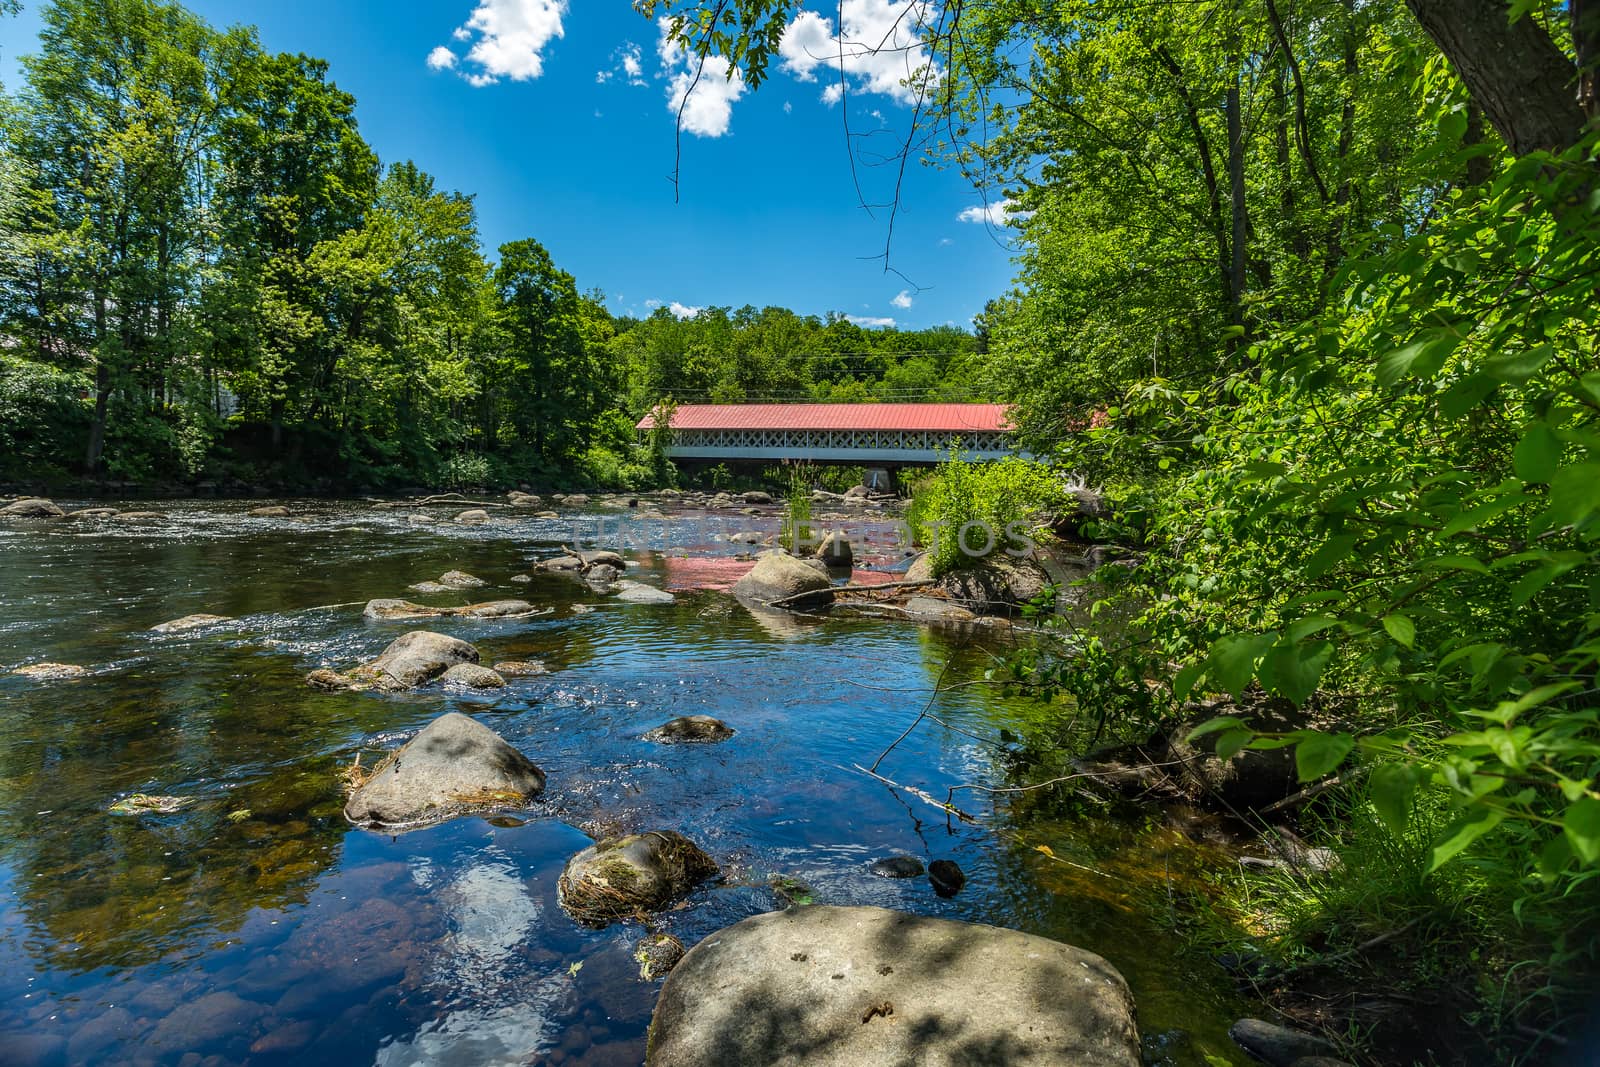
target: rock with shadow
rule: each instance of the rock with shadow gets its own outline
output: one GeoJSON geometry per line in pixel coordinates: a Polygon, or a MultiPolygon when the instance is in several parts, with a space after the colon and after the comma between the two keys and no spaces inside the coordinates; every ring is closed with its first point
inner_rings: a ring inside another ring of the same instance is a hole
{"type": "Polygon", "coordinates": [[[458,664],[477,664],[481,660],[477,649],[465,641],[430,631],[411,631],[391,642],[377,658],[344,674],[325,669],[316,670],[307,676],[307,683],[313,687],[326,690],[349,689],[373,689],[395,692],[411,689],[437,678],[458,664]]]}
{"type": "Polygon", "coordinates": [[[716,863],[694,843],[676,831],[652,831],[602,840],[571,857],[559,879],[558,889],[561,906],[578,922],[597,927],[666,907],[688,893],[696,884],[719,873],[716,863]]]}
{"type": "Polygon", "coordinates": [[[1103,958],[1068,945],[1023,933],[869,907],[806,906],[752,917],[705,938],[671,972],[658,999],[647,1047],[646,1067],[684,1067],[715,1062],[753,1067],[955,1067],[965,1065],[1137,1067],[1141,1061],[1133,1000],[1123,977],[1103,958]]]}
{"type": "Polygon", "coordinates": [[[832,585],[826,573],[793,556],[778,550],[761,553],[754,567],[730,588],[734,596],[747,605],[802,609],[827,606],[835,600],[832,585]]]}
{"type": "Polygon", "coordinates": [[[405,745],[386,759],[351,793],[343,812],[352,823],[368,827],[403,828],[440,821],[465,813],[522,804],[544,791],[544,772],[487,727],[465,715],[450,712],[434,720],[405,745]]]}
{"type": "Polygon", "coordinates": [[[997,551],[950,572],[938,579],[938,587],[953,601],[979,615],[1011,615],[1042,594],[1051,582],[1050,576],[1042,565],[1032,558],[1015,558],[997,551]]]}
{"type": "Polygon", "coordinates": [[[0,507],[0,516],[18,518],[61,518],[67,513],[52,501],[45,498],[24,498],[0,507]]]}

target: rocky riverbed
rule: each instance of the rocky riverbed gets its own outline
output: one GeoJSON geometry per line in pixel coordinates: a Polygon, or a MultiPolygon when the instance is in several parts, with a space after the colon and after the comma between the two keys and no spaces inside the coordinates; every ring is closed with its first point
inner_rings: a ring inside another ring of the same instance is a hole
{"type": "MultiPolygon", "coordinates": [[[[1244,1062],[1226,1028],[1245,1010],[1224,973],[1169,932],[1162,900],[1202,888],[1206,872],[1232,859],[1173,820],[1094,815],[1024,819],[1004,803],[966,802],[973,821],[952,818],[924,798],[1003,778],[1005,736],[1034,712],[973,686],[940,697],[939,718],[903,741],[875,778],[860,771],[912,721],[936,682],[978,677],[1005,626],[972,626],[948,591],[917,586],[888,595],[891,619],[772,610],[773,595],[731,596],[779,528],[776,505],[746,499],[618,498],[577,501],[521,498],[430,501],[163,502],[160,514],[113,502],[54,501],[61,513],[0,517],[0,672],[0,1061],[11,1063],[641,1063],[662,977],[686,947],[680,1000],[718,933],[792,905],[949,920],[964,938],[1041,937],[1103,962],[1138,1012],[1095,1016],[1079,1036],[1155,1063],[1244,1062]],[[499,776],[451,777],[476,761],[499,776]]],[[[819,1025],[887,1038],[940,1014],[925,955],[945,940],[925,948],[812,939],[846,964],[806,967],[807,980],[849,992],[819,1025]]],[[[892,506],[860,499],[817,502],[851,538],[851,568],[826,574],[828,589],[907,581],[892,506]]],[[[797,961],[771,959],[772,979],[798,980],[797,961]]]]}

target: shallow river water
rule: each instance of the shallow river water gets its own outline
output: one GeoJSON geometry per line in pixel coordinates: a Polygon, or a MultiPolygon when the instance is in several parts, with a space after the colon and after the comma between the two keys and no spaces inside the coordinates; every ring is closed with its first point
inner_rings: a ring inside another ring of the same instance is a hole
{"type": "MultiPolygon", "coordinates": [[[[631,955],[640,927],[581,928],[559,910],[554,887],[565,860],[602,832],[677,828],[710,852],[724,871],[656,924],[689,945],[718,928],[786,903],[768,884],[777,875],[821,903],[877,905],[1027,930],[1102,953],[1131,981],[1150,1063],[1244,1062],[1224,1032],[1241,1007],[1219,970],[1185,952],[1154,886],[1198,877],[1218,860],[1157,820],[1023,821],[980,790],[957,793],[973,825],[859,771],[914,720],[936,685],[977,677],[1004,641],[879,619],[756,617],[716,590],[686,588],[729,573],[737,546],[702,544],[689,559],[673,541],[709,540],[698,515],[635,531],[632,577],[680,591],[675,605],[624,604],[556,574],[509,582],[575,536],[574,523],[500,513],[490,526],[418,526],[365,503],[316,504],[311,521],[249,518],[253,503],[161,503],[171,519],[144,524],[17,521],[0,527],[0,1064],[640,1064],[658,982],[643,981],[631,955]],[[546,770],[548,792],[517,818],[464,818],[394,837],[351,828],[343,819],[341,770],[361,754],[364,767],[447,709],[477,716],[546,770]],[[410,628],[436,629],[474,642],[485,660],[542,659],[552,671],[484,696],[427,688],[404,695],[313,692],[302,680],[313,667],[349,667],[410,628]],[[518,597],[554,610],[531,620],[369,623],[360,614],[367,598],[406,596],[431,604],[518,597]],[[867,873],[872,859],[895,853],[956,860],[969,878],[961,894],[943,900],[924,878],[893,882],[867,873]],[[677,714],[714,714],[739,732],[724,744],[658,746],[638,735],[677,714]],[[485,578],[488,588],[439,597],[406,594],[406,587],[453,568],[485,578]],[[175,814],[115,814],[110,806],[133,793],[187,798],[175,814]],[[90,676],[44,683],[7,672],[40,660],[84,665],[90,676]],[[161,636],[150,626],[198,611],[234,617],[232,625],[161,636]]],[[[940,723],[924,722],[883,762],[882,774],[941,798],[958,783],[1002,785],[993,741],[1030,711],[971,685],[938,697],[940,723]]]]}

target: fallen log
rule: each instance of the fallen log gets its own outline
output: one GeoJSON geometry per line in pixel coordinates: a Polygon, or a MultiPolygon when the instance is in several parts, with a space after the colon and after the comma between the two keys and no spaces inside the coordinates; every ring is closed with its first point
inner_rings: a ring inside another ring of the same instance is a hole
{"type": "MultiPolygon", "coordinates": [[[[926,587],[936,583],[932,580],[914,580],[873,584],[836,586],[833,591],[835,595],[854,592],[869,592],[926,587]]],[[[816,591],[807,592],[774,599],[769,605],[774,607],[781,606],[787,602],[803,599],[808,596],[816,596],[816,591]]]]}

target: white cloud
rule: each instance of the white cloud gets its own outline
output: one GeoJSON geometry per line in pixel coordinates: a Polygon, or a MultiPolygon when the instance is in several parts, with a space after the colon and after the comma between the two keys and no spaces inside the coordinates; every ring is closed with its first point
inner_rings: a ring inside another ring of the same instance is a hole
{"type": "Polygon", "coordinates": [[[644,304],[645,307],[652,310],[661,306],[663,302],[658,299],[651,298],[646,300],[644,304]]]}
{"type": "Polygon", "coordinates": [[[685,305],[677,301],[673,301],[667,306],[671,314],[680,319],[689,319],[698,316],[704,309],[703,307],[685,305]]]}
{"type": "Polygon", "coordinates": [[[630,41],[621,58],[623,70],[631,85],[642,86],[646,84],[642,72],[642,53],[639,46],[630,41]]]}
{"type": "Polygon", "coordinates": [[[831,74],[832,81],[822,92],[823,101],[831,105],[841,100],[846,86],[840,84],[841,74],[851,92],[882,93],[903,104],[913,104],[939,83],[940,74],[923,42],[936,16],[932,0],[842,0],[838,7],[841,28],[837,32],[832,21],[814,11],[801,11],[787,26],[779,46],[783,68],[801,81],[816,81],[819,71],[831,74]]]}
{"type": "Polygon", "coordinates": [[[746,86],[741,73],[720,56],[708,56],[703,65],[670,37],[670,20],[663,18],[658,22],[661,34],[658,50],[664,76],[669,78],[667,89],[667,109],[676,117],[681,113],[682,129],[697,136],[716,138],[727,134],[731,120],[732,105],[744,95],[746,86]]]}
{"type": "Polygon", "coordinates": [[[619,74],[632,86],[643,88],[647,83],[643,75],[641,47],[630,41],[612,52],[610,59],[612,67],[598,71],[596,75],[596,83],[604,84],[619,74]]]}
{"type": "Polygon", "coordinates": [[[786,101],[783,105],[783,110],[785,114],[791,114],[793,110],[792,102],[786,101]]]}
{"type": "Polygon", "coordinates": [[[1016,202],[1008,198],[966,208],[957,215],[957,221],[972,223],[983,223],[993,226],[1005,225],[1021,214],[1014,212],[1016,202]]]}
{"type": "Polygon", "coordinates": [[[846,315],[846,319],[855,325],[866,328],[890,328],[896,326],[896,320],[891,317],[885,317],[846,315]]]}
{"type": "Polygon", "coordinates": [[[426,61],[429,68],[438,71],[452,69],[458,61],[457,55],[448,47],[441,45],[433,49],[429,54],[426,61]]]}
{"type": "Polygon", "coordinates": [[[937,243],[941,247],[949,246],[953,243],[953,239],[948,237],[941,237],[937,243]]]}
{"type": "MultiPolygon", "coordinates": [[[[455,40],[472,43],[464,59],[479,69],[462,75],[471,85],[478,87],[496,84],[502,77],[517,81],[536,79],[543,73],[542,49],[553,39],[564,35],[562,20],[568,9],[568,0],[481,0],[465,24],[452,33],[455,40]]],[[[446,69],[434,64],[444,50],[442,46],[430,53],[429,62],[436,69],[446,69]]]]}
{"type": "Polygon", "coordinates": [[[908,290],[903,290],[891,300],[892,305],[898,308],[905,309],[910,309],[913,305],[914,299],[908,290]]]}

